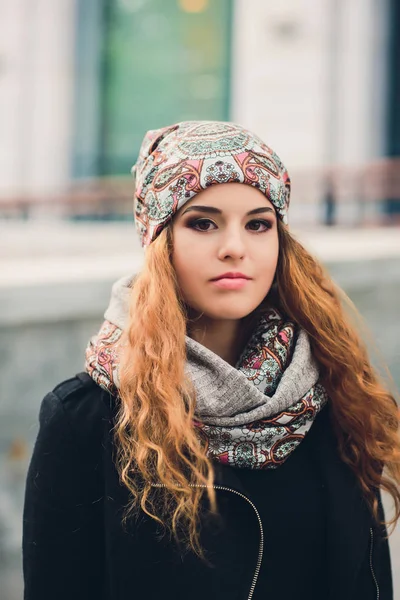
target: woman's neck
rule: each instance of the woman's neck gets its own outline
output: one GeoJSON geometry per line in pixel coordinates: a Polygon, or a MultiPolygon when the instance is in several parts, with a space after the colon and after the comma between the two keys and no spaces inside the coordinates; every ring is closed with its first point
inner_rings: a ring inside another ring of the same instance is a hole
{"type": "Polygon", "coordinates": [[[234,367],[241,353],[240,341],[241,325],[240,320],[214,320],[203,316],[189,323],[188,328],[188,335],[193,339],[201,344],[219,356],[234,367]]]}

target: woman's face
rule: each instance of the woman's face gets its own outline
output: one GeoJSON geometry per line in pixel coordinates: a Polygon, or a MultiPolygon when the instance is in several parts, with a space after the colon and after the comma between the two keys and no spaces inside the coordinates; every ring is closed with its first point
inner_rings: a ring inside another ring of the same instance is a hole
{"type": "Polygon", "coordinates": [[[262,301],[270,290],[277,266],[279,245],[276,214],[273,206],[260,191],[249,185],[238,183],[216,184],[203,191],[182,207],[175,217],[172,225],[173,239],[173,264],[184,300],[197,313],[203,313],[211,319],[240,319],[250,314],[262,301]],[[242,278],[230,278],[242,274],[242,278]],[[229,276],[221,278],[225,273],[229,276]]]}

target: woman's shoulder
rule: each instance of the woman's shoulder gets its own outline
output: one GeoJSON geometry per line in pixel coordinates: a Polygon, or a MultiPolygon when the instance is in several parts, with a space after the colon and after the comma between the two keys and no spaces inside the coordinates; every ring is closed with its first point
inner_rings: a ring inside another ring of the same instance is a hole
{"type": "Polygon", "coordinates": [[[111,422],[115,401],[111,394],[104,390],[85,373],[81,373],[60,383],[44,397],[41,405],[39,417],[40,429],[46,431],[53,436],[69,434],[70,436],[79,438],[79,443],[87,443],[92,442],[94,438],[101,439],[104,425],[111,422]]]}
{"type": "Polygon", "coordinates": [[[87,373],[82,372],[60,383],[49,393],[55,398],[68,410],[73,412],[85,405],[92,409],[96,408],[100,411],[111,407],[110,400],[112,396],[95,382],[87,373]]]}
{"type": "MultiPolygon", "coordinates": [[[[79,375],[62,382],[45,396],[41,405],[39,417],[39,427],[28,471],[26,489],[25,530],[31,538],[28,552],[41,552],[40,548],[36,548],[36,535],[42,535],[43,531],[53,532],[45,535],[43,539],[59,532],[60,539],[68,541],[71,536],[71,527],[75,535],[81,529],[77,524],[83,519],[88,507],[90,514],[95,514],[97,503],[103,492],[103,467],[106,447],[105,437],[110,429],[110,420],[105,398],[108,394],[83,374],[79,375]]],[[[82,524],[82,531],[87,530],[86,524],[82,524]]],[[[41,546],[46,546],[46,540],[41,546]]]]}

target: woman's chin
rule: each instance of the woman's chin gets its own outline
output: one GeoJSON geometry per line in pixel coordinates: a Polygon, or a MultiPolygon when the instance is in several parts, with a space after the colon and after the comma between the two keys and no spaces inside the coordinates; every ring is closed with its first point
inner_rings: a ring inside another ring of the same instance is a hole
{"type": "Polygon", "coordinates": [[[257,306],[238,306],[236,302],[235,306],[230,303],[225,306],[211,307],[204,307],[202,312],[204,316],[214,320],[229,320],[233,321],[242,319],[250,314],[257,306]]]}

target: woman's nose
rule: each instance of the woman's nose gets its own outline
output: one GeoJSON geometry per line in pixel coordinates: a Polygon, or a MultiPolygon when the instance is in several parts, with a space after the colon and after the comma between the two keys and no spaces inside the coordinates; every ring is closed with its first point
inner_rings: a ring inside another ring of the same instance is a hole
{"type": "Polygon", "coordinates": [[[245,252],[245,245],[241,231],[231,230],[225,232],[221,237],[221,241],[218,254],[220,259],[223,260],[227,258],[240,259],[244,258],[245,252]]]}

